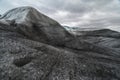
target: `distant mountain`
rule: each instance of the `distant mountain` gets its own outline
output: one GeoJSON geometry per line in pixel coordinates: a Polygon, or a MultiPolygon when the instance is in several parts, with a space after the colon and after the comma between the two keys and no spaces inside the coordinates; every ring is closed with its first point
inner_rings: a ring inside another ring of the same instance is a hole
{"type": "Polygon", "coordinates": [[[96,30],[100,30],[102,28],[93,27],[95,28],[86,28],[76,27],[64,26],[63,26],[65,29],[73,31],[91,31],[96,30]]]}
{"type": "Polygon", "coordinates": [[[88,31],[83,32],[85,36],[100,36],[109,37],[116,38],[120,38],[120,33],[119,32],[108,29],[99,29],[101,30],[88,31]]]}
{"type": "Polygon", "coordinates": [[[83,28],[79,27],[75,27],[63,26],[63,27],[71,33],[74,34],[78,35],[82,33],[79,32],[84,31],[91,31],[104,29],[102,28],[95,27],[91,28],[85,28],[81,27],[83,28]]]}
{"type": "Polygon", "coordinates": [[[52,19],[39,12],[35,9],[31,7],[21,7],[10,10],[0,17],[0,80],[120,80],[120,37],[120,33],[118,32],[107,29],[95,30],[84,29],[65,27],[61,26],[59,23],[52,19]],[[75,34],[74,35],[71,31],[75,32],[75,34]]]}

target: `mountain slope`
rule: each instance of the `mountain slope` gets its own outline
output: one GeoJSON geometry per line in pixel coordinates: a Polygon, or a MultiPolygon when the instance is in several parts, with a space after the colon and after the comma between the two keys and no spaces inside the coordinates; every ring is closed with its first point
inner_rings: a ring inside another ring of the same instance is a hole
{"type": "MultiPolygon", "coordinates": [[[[11,20],[14,23],[10,23],[13,24],[11,25],[15,27],[15,31],[22,33],[22,34],[27,36],[32,39],[39,41],[46,42],[44,43],[58,44],[59,46],[59,42],[61,45],[61,42],[64,42],[66,38],[66,36],[70,36],[68,32],[62,27],[61,26],[59,23],[42,14],[35,9],[31,7],[23,7],[19,8],[16,8],[11,10],[4,14],[1,18],[1,20],[4,20],[9,21],[9,24],[11,20]]],[[[14,28],[12,27],[11,27],[12,29],[14,28]]]]}
{"type": "MultiPolygon", "coordinates": [[[[100,38],[96,36],[89,36],[85,35],[81,36],[76,36],[69,34],[69,32],[64,29],[60,24],[46,16],[40,13],[35,9],[30,7],[21,7],[10,10],[1,17],[0,21],[0,79],[3,80],[120,80],[120,55],[119,51],[120,47],[116,46],[119,48],[117,49],[105,46],[103,41],[96,43],[95,44],[96,39],[100,38]]],[[[105,36],[101,35],[102,39],[105,39],[109,44],[113,44],[112,41],[107,40],[106,38],[110,38],[111,40],[111,37],[105,36]]],[[[116,43],[120,42],[119,38],[113,38],[116,43]]],[[[97,31],[96,34],[99,34],[99,31],[97,31]]],[[[103,31],[103,35],[105,32],[107,31],[103,31]]]]}

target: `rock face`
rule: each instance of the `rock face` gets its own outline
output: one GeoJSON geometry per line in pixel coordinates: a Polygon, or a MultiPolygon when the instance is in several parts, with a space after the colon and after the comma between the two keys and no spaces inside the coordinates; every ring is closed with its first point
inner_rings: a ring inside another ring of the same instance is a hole
{"type": "Polygon", "coordinates": [[[0,20],[0,80],[120,80],[120,43],[119,45],[120,40],[119,35],[120,37],[120,33],[113,31],[109,30],[105,30],[99,31],[101,30],[91,31],[86,31],[83,35],[75,36],[71,34],[63,28],[60,24],[46,16],[40,13],[35,9],[30,7],[20,7],[9,11],[3,15],[2,16],[0,20]],[[112,35],[113,36],[108,36],[108,35],[112,35]]]}

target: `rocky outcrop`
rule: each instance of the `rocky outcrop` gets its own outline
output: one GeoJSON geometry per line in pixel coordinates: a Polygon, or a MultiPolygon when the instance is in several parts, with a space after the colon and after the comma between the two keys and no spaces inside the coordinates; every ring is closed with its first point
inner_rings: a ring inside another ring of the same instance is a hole
{"type": "MultiPolygon", "coordinates": [[[[88,32],[84,32],[87,34],[85,35],[79,36],[75,36],[71,34],[63,28],[60,24],[46,16],[40,13],[35,9],[30,7],[20,7],[9,11],[3,15],[2,16],[0,20],[0,79],[3,80],[120,80],[120,59],[119,48],[120,50],[119,44],[116,44],[119,42],[119,38],[113,38],[108,36],[104,36],[100,34],[102,33],[98,31],[95,33],[101,35],[99,36],[95,36],[87,35],[88,32]],[[114,48],[113,49],[111,45],[114,44],[114,48]],[[107,45],[103,44],[106,43],[107,45]],[[101,41],[99,41],[100,38],[101,41]],[[102,36],[102,41],[101,39],[102,36]],[[98,38],[98,42],[97,41],[98,38]]],[[[120,34],[116,32],[113,34],[118,35],[120,34]]],[[[108,31],[106,31],[101,32],[104,34],[108,31]]]]}

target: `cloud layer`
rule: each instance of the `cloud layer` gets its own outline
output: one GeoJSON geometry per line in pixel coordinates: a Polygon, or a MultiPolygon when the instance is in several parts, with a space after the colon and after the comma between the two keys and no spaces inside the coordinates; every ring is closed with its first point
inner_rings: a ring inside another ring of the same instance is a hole
{"type": "Polygon", "coordinates": [[[0,0],[0,13],[3,13],[8,10],[16,7],[23,6],[32,6],[36,8],[41,12],[56,20],[63,25],[73,26],[86,27],[96,27],[101,28],[108,27],[113,29],[118,30],[120,31],[120,0],[11,0],[0,0]]]}

